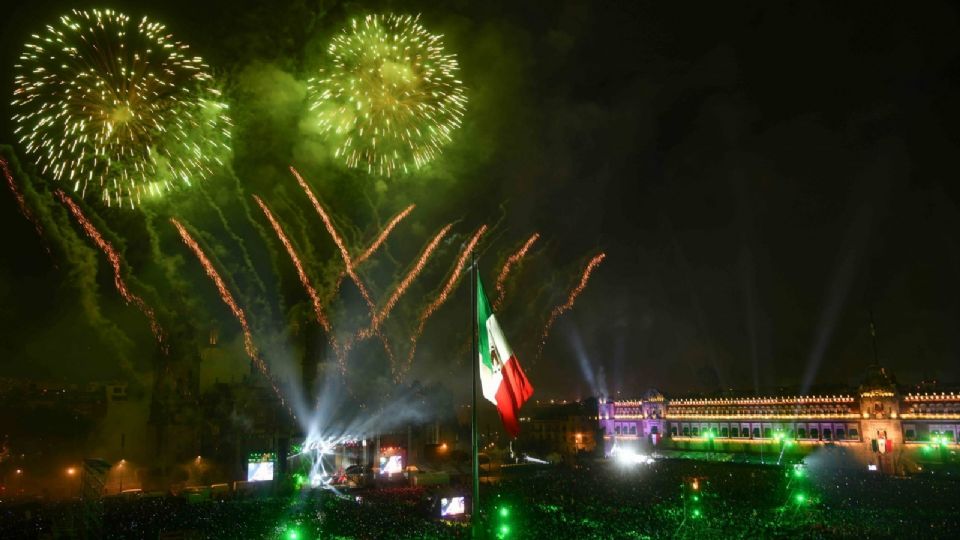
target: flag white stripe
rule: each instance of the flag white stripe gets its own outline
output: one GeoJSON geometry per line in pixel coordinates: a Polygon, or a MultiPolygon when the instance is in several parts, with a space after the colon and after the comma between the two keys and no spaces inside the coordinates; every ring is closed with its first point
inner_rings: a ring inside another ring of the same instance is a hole
{"type": "MultiPolygon", "coordinates": [[[[493,314],[486,320],[485,325],[488,333],[490,346],[496,351],[496,355],[500,360],[504,364],[510,360],[512,352],[494,315],[493,314]]],[[[494,360],[494,370],[489,369],[483,362],[481,357],[480,370],[480,375],[483,395],[489,401],[495,405],[497,404],[496,395],[502,382],[503,378],[500,366],[497,366],[494,360]]]]}

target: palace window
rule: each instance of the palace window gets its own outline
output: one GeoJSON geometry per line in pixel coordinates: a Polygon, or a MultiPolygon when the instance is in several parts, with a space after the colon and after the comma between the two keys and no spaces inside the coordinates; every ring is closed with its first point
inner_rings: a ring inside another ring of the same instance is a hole
{"type": "Polygon", "coordinates": [[[684,436],[689,436],[690,434],[690,430],[689,426],[684,426],[682,430],[683,437],[684,436]]]}
{"type": "Polygon", "coordinates": [[[657,434],[659,433],[658,428],[658,426],[654,425],[655,426],[651,426],[650,433],[653,434],[657,434]]]}
{"type": "Polygon", "coordinates": [[[810,431],[810,438],[815,439],[819,439],[819,429],[817,428],[811,428],[810,431]]]}
{"type": "Polygon", "coordinates": [[[673,437],[677,436],[678,432],[677,426],[675,425],[671,425],[670,428],[670,433],[673,437]]]}
{"type": "Polygon", "coordinates": [[[759,427],[754,427],[753,430],[753,438],[760,438],[761,433],[759,427]]]}
{"type": "Polygon", "coordinates": [[[802,427],[797,429],[797,434],[798,438],[803,439],[805,439],[807,434],[806,433],[806,429],[802,427]]]}
{"type": "Polygon", "coordinates": [[[739,436],[739,428],[735,426],[731,428],[731,437],[738,438],[739,436]]]}
{"type": "Polygon", "coordinates": [[[632,435],[636,435],[637,433],[637,429],[636,424],[632,424],[630,427],[630,434],[632,435]]]}
{"type": "Polygon", "coordinates": [[[831,429],[827,428],[826,427],[823,431],[823,439],[826,440],[832,440],[832,433],[831,429]]]}
{"type": "Polygon", "coordinates": [[[851,427],[848,431],[850,440],[851,439],[859,439],[859,435],[858,430],[859,429],[851,427]]]}
{"type": "Polygon", "coordinates": [[[699,427],[697,426],[693,426],[691,432],[692,436],[698,436],[699,434],[699,427]]]}
{"type": "Polygon", "coordinates": [[[951,430],[947,430],[942,433],[942,434],[946,439],[952,442],[954,439],[954,432],[951,430]]]}
{"type": "Polygon", "coordinates": [[[728,437],[729,435],[729,431],[728,427],[721,427],[720,432],[720,436],[724,438],[728,437]]]}
{"type": "Polygon", "coordinates": [[[836,431],[836,436],[837,440],[841,440],[845,439],[845,430],[842,428],[838,428],[836,431]]]}
{"type": "Polygon", "coordinates": [[[763,428],[763,437],[766,438],[771,438],[772,434],[772,431],[770,427],[767,427],[763,428]]]}

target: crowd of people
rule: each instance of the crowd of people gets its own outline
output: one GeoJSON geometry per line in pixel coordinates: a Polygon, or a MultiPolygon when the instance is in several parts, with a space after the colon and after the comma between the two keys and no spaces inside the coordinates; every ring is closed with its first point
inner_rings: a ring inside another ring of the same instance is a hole
{"type": "Polygon", "coordinates": [[[587,466],[561,474],[551,473],[502,481],[492,497],[519,510],[514,528],[522,532],[524,538],[553,540],[568,533],[570,538],[811,538],[944,538],[960,536],[960,479],[946,475],[903,478],[884,476],[866,471],[780,467],[671,460],[646,465],[616,466],[609,464],[587,466]]]}
{"type": "MultiPolygon", "coordinates": [[[[795,471],[792,466],[777,467],[662,459],[651,464],[584,463],[576,467],[541,467],[503,475],[498,482],[481,486],[482,517],[476,522],[482,536],[531,539],[748,538],[939,538],[960,536],[960,480],[943,474],[896,478],[863,471],[821,470],[795,471]]],[[[50,504],[0,504],[0,538],[56,538],[87,537],[110,538],[227,538],[454,539],[472,536],[467,522],[439,519],[438,492],[416,487],[394,487],[335,492],[327,490],[307,491],[284,496],[193,502],[174,497],[123,499],[50,504]]],[[[445,491],[469,494],[469,486],[451,486],[445,491]]]]}

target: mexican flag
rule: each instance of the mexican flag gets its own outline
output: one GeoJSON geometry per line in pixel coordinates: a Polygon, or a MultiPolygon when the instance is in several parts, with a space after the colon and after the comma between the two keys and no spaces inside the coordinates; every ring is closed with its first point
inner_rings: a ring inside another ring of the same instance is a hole
{"type": "Polygon", "coordinates": [[[533,388],[527,379],[509,345],[495,317],[480,280],[477,275],[477,320],[479,360],[479,372],[483,396],[496,406],[506,429],[512,437],[517,437],[520,431],[517,414],[522,405],[533,394],[533,388]]]}

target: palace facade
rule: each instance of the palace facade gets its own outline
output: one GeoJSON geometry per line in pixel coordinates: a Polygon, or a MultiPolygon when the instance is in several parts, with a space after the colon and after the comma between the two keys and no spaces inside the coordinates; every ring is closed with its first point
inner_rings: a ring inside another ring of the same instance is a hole
{"type": "Polygon", "coordinates": [[[649,391],[638,399],[600,401],[598,408],[598,419],[607,453],[617,446],[644,449],[655,447],[678,450],[803,455],[825,446],[844,448],[858,462],[893,471],[907,470],[929,460],[944,459],[957,449],[957,436],[960,431],[960,393],[902,393],[882,368],[872,367],[859,388],[848,393],[833,395],[786,395],[755,397],[713,397],[689,399],[667,399],[657,391],[649,391]]]}

